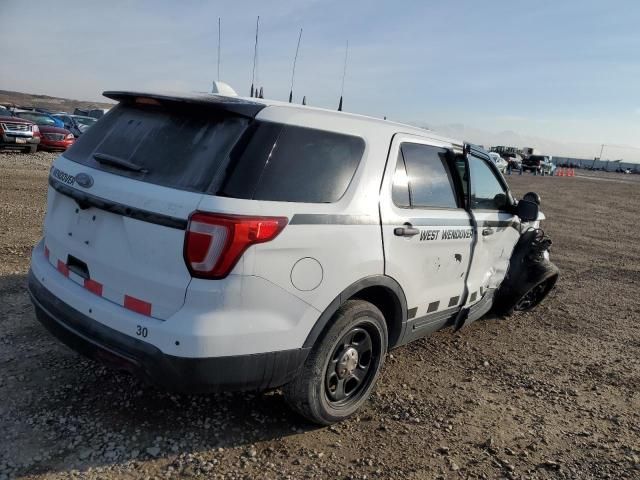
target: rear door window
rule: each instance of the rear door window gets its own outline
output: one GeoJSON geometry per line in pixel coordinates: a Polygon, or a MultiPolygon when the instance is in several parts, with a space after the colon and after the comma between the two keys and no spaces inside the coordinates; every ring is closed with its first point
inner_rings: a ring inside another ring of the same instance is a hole
{"type": "Polygon", "coordinates": [[[246,138],[233,151],[228,174],[218,193],[229,197],[259,200],[312,203],[328,203],[337,201],[344,195],[356,171],[364,152],[365,142],[361,137],[303,127],[279,124],[270,122],[255,122],[246,138]]]}
{"type": "Polygon", "coordinates": [[[458,208],[454,185],[446,157],[447,149],[415,143],[402,143],[394,177],[393,200],[396,205],[402,207],[406,206],[407,200],[405,189],[408,189],[408,197],[412,208],[458,208]]]}
{"type": "Polygon", "coordinates": [[[67,158],[85,165],[119,175],[154,184],[197,192],[207,192],[217,177],[223,173],[226,160],[231,150],[247,127],[250,120],[218,112],[198,112],[119,104],[79,138],[64,154],[67,158]],[[134,167],[126,168],[98,161],[99,157],[119,160],[134,167]]]}

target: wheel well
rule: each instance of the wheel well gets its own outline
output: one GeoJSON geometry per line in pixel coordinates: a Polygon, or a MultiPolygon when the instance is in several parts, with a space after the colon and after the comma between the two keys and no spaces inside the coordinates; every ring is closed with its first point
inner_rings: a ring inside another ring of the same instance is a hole
{"type": "Polygon", "coordinates": [[[389,348],[396,346],[400,341],[407,316],[406,300],[401,286],[391,277],[384,275],[372,275],[361,279],[355,282],[338,294],[322,313],[309,333],[303,345],[304,348],[312,348],[316,342],[331,324],[335,313],[343,303],[350,299],[360,299],[373,303],[382,313],[388,326],[389,348]]]}
{"type": "Polygon", "coordinates": [[[386,321],[389,338],[389,348],[395,346],[398,342],[402,333],[403,319],[402,306],[399,299],[393,291],[383,286],[372,286],[363,289],[354,294],[350,299],[360,299],[373,304],[381,311],[386,321]]]}

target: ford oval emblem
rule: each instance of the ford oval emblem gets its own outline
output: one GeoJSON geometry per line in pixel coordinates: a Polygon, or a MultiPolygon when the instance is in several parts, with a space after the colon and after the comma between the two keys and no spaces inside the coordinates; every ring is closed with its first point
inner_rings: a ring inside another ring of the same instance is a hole
{"type": "Polygon", "coordinates": [[[75,179],[78,185],[85,188],[90,188],[94,183],[93,177],[91,175],[84,173],[80,173],[75,176],[75,179]]]}

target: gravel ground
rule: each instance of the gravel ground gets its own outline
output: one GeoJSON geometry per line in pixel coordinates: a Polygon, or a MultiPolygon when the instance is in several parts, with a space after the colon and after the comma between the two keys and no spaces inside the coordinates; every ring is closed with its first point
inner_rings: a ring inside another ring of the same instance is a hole
{"type": "Polygon", "coordinates": [[[0,479],[18,477],[36,479],[71,478],[280,478],[399,479],[450,478],[612,478],[640,478],[640,302],[640,247],[636,217],[640,204],[639,176],[605,175],[573,178],[514,176],[508,179],[518,195],[533,189],[541,194],[548,221],[543,225],[554,240],[552,256],[562,271],[560,283],[549,299],[534,312],[477,322],[456,334],[446,330],[390,353],[376,392],[358,417],[330,428],[315,428],[288,411],[279,393],[194,396],[168,394],[125,375],[110,371],[77,355],[52,338],[36,320],[24,287],[30,251],[41,235],[48,169],[55,154],[0,154],[0,439],[0,479]]]}

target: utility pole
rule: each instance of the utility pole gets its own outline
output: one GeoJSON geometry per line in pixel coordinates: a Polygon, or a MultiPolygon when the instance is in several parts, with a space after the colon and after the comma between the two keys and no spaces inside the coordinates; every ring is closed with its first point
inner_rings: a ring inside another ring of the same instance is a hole
{"type": "MultiPolygon", "coordinates": [[[[600,155],[597,159],[601,161],[602,160],[602,156],[605,145],[606,144],[602,144],[601,147],[600,155]]],[[[594,158],[594,161],[592,163],[591,169],[593,169],[595,165],[596,160],[596,158],[594,158]]]]}

